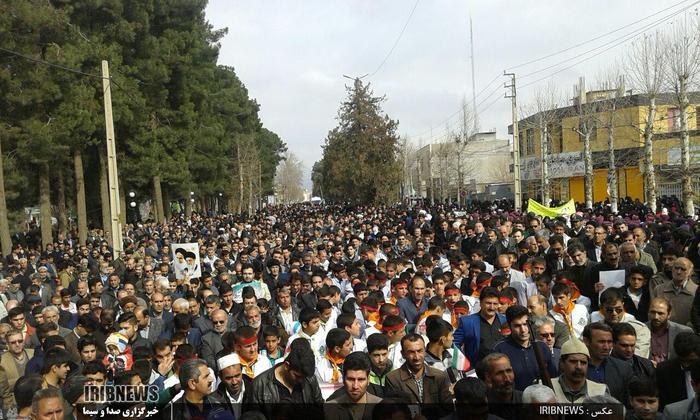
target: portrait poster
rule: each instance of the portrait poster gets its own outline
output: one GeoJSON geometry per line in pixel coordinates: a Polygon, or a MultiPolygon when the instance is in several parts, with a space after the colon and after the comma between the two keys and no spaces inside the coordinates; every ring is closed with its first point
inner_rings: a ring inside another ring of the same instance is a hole
{"type": "Polygon", "coordinates": [[[188,277],[191,279],[201,277],[201,266],[198,243],[183,243],[179,244],[172,244],[171,248],[173,251],[173,266],[176,278],[181,279],[188,277]]]}

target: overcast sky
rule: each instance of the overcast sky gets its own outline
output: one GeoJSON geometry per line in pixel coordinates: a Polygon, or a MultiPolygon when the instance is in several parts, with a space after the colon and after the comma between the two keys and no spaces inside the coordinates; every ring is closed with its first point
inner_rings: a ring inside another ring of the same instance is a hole
{"type": "MultiPolygon", "coordinates": [[[[445,134],[445,120],[459,109],[463,97],[471,101],[471,65],[469,59],[469,15],[473,22],[476,92],[485,91],[477,100],[481,131],[495,130],[504,139],[511,119],[510,101],[503,98],[505,77],[486,87],[505,70],[513,70],[518,77],[518,105],[527,106],[537,88],[543,88],[551,79],[565,96],[570,97],[579,76],[585,76],[589,87],[609,68],[620,62],[630,42],[614,45],[646,27],[665,28],[672,19],[653,26],[657,21],[696,2],[692,1],[608,0],[559,1],[501,0],[463,1],[453,0],[420,0],[400,41],[381,69],[369,80],[376,95],[387,95],[383,109],[390,117],[399,121],[399,134],[408,136],[415,144],[427,144],[445,134]],[[521,67],[513,67],[605,34],[625,25],[629,27],[564,53],[521,67]],[[540,82],[524,86],[572,64],[576,65],[540,82]],[[574,57],[603,44],[607,45],[579,58],[574,57]],[[579,64],[575,63],[596,54],[594,58],[579,64]],[[520,77],[539,70],[543,71],[524,78],[520,77]]],[[[280,135],[290,150],[304,162],[307,175],[313,163],[322,156],[321,146],[328,131],[335,126],[338,107],[346,95],[345,85],[351,82],[342,75],[359,76],[374,72],[390,51],[415,4],[414,0],[210,0],[206,17],[215,28],[228,27],[228,34],[221,42],[220,63],[234,67],[239,77],[260,105],[260,117],[265,126],[280,135]]],[[[453,125],[458,121],[455,116],[447,122],[453,125]]]]}

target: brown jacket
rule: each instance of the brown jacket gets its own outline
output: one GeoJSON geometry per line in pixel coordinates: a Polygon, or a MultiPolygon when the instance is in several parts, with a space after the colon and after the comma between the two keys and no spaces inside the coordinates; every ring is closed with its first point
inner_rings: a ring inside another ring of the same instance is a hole
{"type": "MultiPolygon", "coordinates": [[[[423,380],[423,393],[422,404],[443,404],[448,411],[452,405],[453,399],[450,389],[450,381],[446,373],[426,365],[423,380]]],[[[408,364],[404,363],[401,367],[387,374],[385,385],[388,390],[394,389],[408,393],[411,398],[411,402],[415,404],[420,402],[417,385],[408,368],[408,364]]]]}

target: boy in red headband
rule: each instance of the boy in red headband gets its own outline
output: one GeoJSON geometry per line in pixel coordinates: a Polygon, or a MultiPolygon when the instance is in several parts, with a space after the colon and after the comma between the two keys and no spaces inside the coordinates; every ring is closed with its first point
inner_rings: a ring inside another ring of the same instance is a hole
{"type": "Polygon", "coordinates": [[[382,326],[382,333],[387,336],[389,343],[388,351],[390,360],[392,361],[392,366],[396,368],[400,367],[405,361],[401,353],[401,347],[400,342],[402,337],[406,335],[406,323],[404,319],[397,315],[388,315],[384,320],[382,326]]]}
{"type": "Polygon", "coordinates": [[[240,358],[243,374],[252,381],[255,377],[268,369],[272,367],[270,360],[265,357],[259,357],[258,348],[258,338],[256,329],[250,326],[240,326],[234,333],[234,349],[240,358]]]}

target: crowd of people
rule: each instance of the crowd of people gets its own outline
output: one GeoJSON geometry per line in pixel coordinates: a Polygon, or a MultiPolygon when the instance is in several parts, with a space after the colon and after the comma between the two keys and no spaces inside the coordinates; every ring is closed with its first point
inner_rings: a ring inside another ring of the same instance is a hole
{"type": "Polygon", "coordinates": [[[627,419],[687,419],[700,417],[700,298],[696,298],[700,255],[694,219],[681,217],[672,203],[655,214],[629,199],[615,215],[605,205],[552,219],[514,210],[511,203],[473,203],[468,209],[445,205],[393,206],[298,205],[269,207],[252,215],[179,215],[162,224],[148,223],[124,226],[124,251],[116,256],[98,228],[91,231],[87,243],[76,242],[77,235],[56,235],[56,241],[40,250],[30,234],[15,235],[11,254],[4,257],[0,285],[0,388],[3,418],[76,419],[93,409],[142,407],[165,418],[200,419],[289,418],[313,407],[318,417],[360,420],[375,418],[528,418],[527,404],[599,403],[623,409],[627,419]],[[110,403],[86,394],[87,385],[100,390],[114,385],[149,386],[148,401],[110,403]],[[173,244],[198,243],[200,278],[175,275],[173,244]]]}

